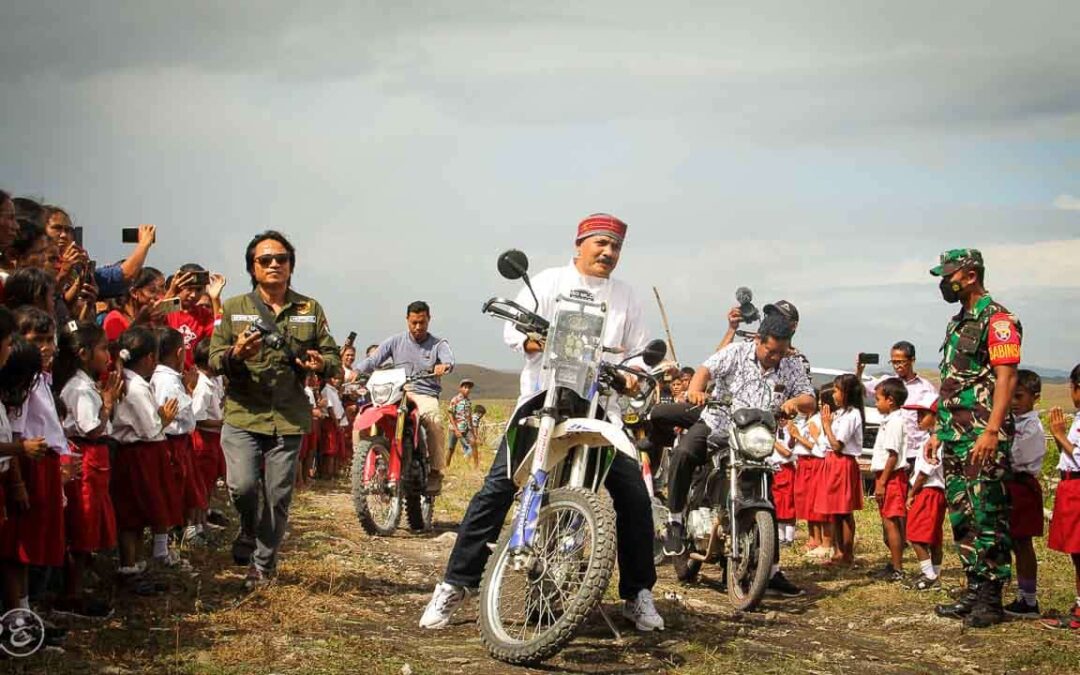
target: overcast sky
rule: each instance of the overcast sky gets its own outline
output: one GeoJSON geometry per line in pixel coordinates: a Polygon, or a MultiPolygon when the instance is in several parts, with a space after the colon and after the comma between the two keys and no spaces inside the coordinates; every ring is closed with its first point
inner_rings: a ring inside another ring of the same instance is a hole
{"type": "Polygon", "coordinates": [[[433,307],[433,332],[450,339],[460,360],[509,369],[516,358],[501,346],[499,325],[478,313],[484,299],[518,290],[495,273],[495,256],[510,246],[528,251],[536,269],[570,261],[575,223],[590,212],[611,211],[631,226],[617,275],[637,287],[658,336],[662,330],[650,287],[658,286],[666,303],[681,361],[703,361],[720,336],[736,285],[750,286],[759,300],[792,300],[803,315],[797,342],[819,366],[847,367],[857,351],[885,351],[897,338],[915,341],[923,367],[933,367],[949,314],[927,270],[943,248],[979,246],[988,260],[988,286],[1024,323],[1026,363],[1066,370],[1080,359],[1080,21],[1080,5],[1058,2],[700,2],[294,2],[60,2],[16,0],[0,23],[0,187],[66,206],[85,229],[90,252],[103,261],[122,257],[119,229],[147,222],[160,226],[151,262],[166,271],[192,260],[229,274],[229,292],[244,292],[243,247],[254,232],[271,227],[288,233],[300,251],[295,287],[323,301],[338,339],[355,329],[366,344],[403,329],[406,303],[425,298],[433,307]]]}

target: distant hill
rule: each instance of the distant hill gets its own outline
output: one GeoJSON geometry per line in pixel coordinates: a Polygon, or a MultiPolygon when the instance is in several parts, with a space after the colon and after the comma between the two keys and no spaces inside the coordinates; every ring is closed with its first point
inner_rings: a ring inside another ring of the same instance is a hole
{"type": "Polygon", "coordinates": [[[456,364],[452,373],[443,378],[444,398],[452,397],[456,391],[458,381],[466,377],[475,381],[475,386],[471,395],[472,399],[517,399],[519,391],[519,374],[516,370],[511,372],[495,370],[474,364],[456,364]]]}

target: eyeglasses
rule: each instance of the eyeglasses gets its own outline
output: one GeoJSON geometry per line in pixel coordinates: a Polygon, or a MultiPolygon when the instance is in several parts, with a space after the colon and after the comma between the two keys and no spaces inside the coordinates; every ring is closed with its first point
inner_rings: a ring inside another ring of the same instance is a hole
{"type": "Polygon", "coordinates": [[[279,265],[284,265],[290,261],[290,255],[286,253],[280,254],[268,254],[255,257],[255,262],[262,267],[269,267],[272,262],[276,262],[279,265]]]}
{"type": "Polygon", "coordinates": [[[898,359],[890,360],[889,363],[894,366],[901,365],[905,364],[910,362],[910,359],[898,359]]]}

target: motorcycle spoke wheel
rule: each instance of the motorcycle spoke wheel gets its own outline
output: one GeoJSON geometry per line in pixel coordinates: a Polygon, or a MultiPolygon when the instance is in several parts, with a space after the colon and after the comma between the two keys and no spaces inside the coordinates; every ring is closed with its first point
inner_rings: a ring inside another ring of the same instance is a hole
{"type": "Polygon", "coordinates": [[[389,471],[390,461],[390,451],[381,440],[376,440],[366,445],[365,452],[354,455],[353,484],[354,500],[360,522],[366,531],[371,534],[389,535],[396,529],[401,513],[401,501],[398,487],[390,481],[389,471]],[[369,458],[373,459],[374,471],[369,479],[364,479],[365,471],[369,458]]]}

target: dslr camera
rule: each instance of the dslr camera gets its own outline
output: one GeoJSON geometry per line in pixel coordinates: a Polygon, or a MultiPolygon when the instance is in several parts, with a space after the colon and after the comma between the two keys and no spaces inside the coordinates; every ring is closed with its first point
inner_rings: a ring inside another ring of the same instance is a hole
{"type": "Polygon", "coordinates": [[[265,320],[260,317],[253,321],[246,331],[249,335],[257,333],[261,335],[264,344],[273,349],[285,349],[286,346],[284,337],[276,331],[275,327],[268,324],[265,320]]]}

